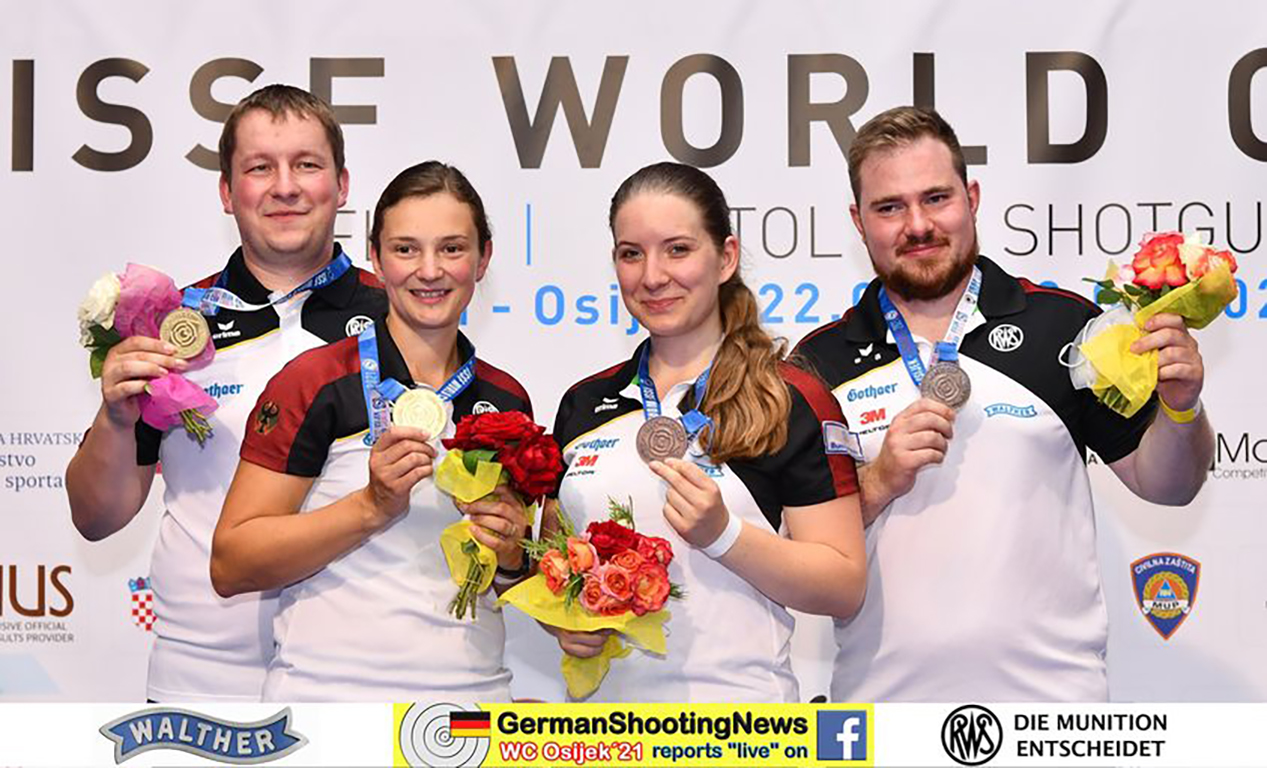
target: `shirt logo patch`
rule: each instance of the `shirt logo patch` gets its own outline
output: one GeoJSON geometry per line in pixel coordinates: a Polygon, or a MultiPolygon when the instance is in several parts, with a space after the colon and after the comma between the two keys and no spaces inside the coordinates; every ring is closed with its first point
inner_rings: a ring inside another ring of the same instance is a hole
{"type": "Polygon", "coordinates": [[[254,426],[254,430],[261,435],[267,435],[275,428],[279,420],[280,410],[276,403],[270,400],[263,403],[260,407],[257,413],[254,426]]]}
{"type": "Polygon", "coordinates": [[[594,413],[600,413],[604,411],[616,409],[619,407],[619,398],[612,398],[602,397],[602,403],[594,408],[594,413]]]}
{"type": "Polygon", "coordinates": [[[227,396],[239,394],[242,391],[244,384],[229,384],[211,383],[204,388],[208,395],[218,400],[227,396]]]}
{"type": "Polygon", "coordinates": [[[1005,353],[1013,351],[1020,347],[1024,341],[1024,334],[1021,328],[1013,324],[1004,323],[994,328],[988,335],[988,342],[994,350],[1005,353]]]}
{"type": "Polygon", "coordinates": [[[242,335],[241,331],[235,329],[235,321],[232,320],[226,323],[217,322],[216,325],[218,329],[217,333],[212,335],[212,340],[219,340],[229,338],[236,338],[242,335]]]}
{"type": "Polygon", "coordinates": [[[878,351],[873,354],[874,344],[872,343],[858,350],[858,356],[854,358],[853,363],[856,365],[862,363],[864,358],[873,357],[874,361],[879,361],[881,359],[881,355],[878,351]]]}
{"type": "Polygon", "coordinates": [[[1168,640],[1190,614],[1195,602],[1201,566],[1199,562],[1178,553],[1164,552],[1146,556],[1132,563],[1131,569],[1135,598],[1140,609],[1150,624],[1162,638],[1168,640]]]}
{"type": "Polygon", "coordinates": [[[489,413],[495,413],[500,410],[490,402],[482,400],[474,404],[472,408],[472,415],[479,415],[489,413]]]}
{"type": "Polygon", "coordinates": [[[878,386],[868,385],[863,387],[851,388],[846,392],[846,400],[849,402],[854,402],[866,399],[876,398],[896,392],[898,384],[893,383],[878,386]]]}
{"type": "Polygon", "coordinates": [[[992,417],[998,415],[1008,416],[1020,418],[1033,418],[1037,416],[1036,408],[1032,405],[1020,406],[1004,403],[997,403],[985,407],[985,412],[987,417],[992,417]]]}
{"type": "Polygon", "coordinates": [[[825,453],[829,455],[849,455],[857,461],[864,461],[860,440],[857,434],[849,431],[844,424],[834,421],[824,421],[822,425],[825,453]]]}
{"type": "Polygon", "coordinates": [[[359,336],[368,326],[372,324],[372,319],[364,315],[358,315],[349,319],[345,326],[345,335],[350,337],[353,336],[359,336]]]}

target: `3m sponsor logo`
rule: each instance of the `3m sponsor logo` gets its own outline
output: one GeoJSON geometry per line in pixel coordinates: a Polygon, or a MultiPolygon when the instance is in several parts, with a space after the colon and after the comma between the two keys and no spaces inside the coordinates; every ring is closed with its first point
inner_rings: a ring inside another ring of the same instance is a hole
{"type": "Polygon", "coordinates": [[[1246,431],[1236,435],[1230,435],[1220,432],[1216,436],[1216,453],[1210,469],[1212,479],[1221,480],[1256,480],[1267,479],[1267,438],[1257,438],[1246,431]]]}
{"type": "Polygon", "coordinates": [[[1002,725],[997,716],[987,708],[979,705],[964,705],[953,710],[943,722],[941,737],[943,749],[950,758],[961,765],[976,766],[989,762],[1001,749],[1003,737],[1002,725]]]}
{"type": "Polygon", "coordinates": [[[866,761],[868,753],[868,713],[864,710],[832,710],[824,709],[817,712],[817,741],[816,760],[821,761],[866,761]]]}
{"type": "Polygon", "coordinates": [[[886,408],[880,408],[874,410],[866,411],[860,414],[859,420],[862,425],[866,425],[886,420],[886,408]]]}
{"type": "Polygon", "coordinates": [[[1131,563],[1133,591],[1139,607],[1144,616],[1163,639],[1168,640],[1191,613],[1196,599],[1201,567],[1199,562],[1181,554],[1169,552],[1163,552],[1146,556],[1131,563]]]}
{"type": "Polygon", "coordinates": [[[985,407],[985,413],[987,417],[1000,416],[1006,416],[1018,418],[1032,418],[1037,416],[1036,408],[1032,405],[1020,406],[1004,403],[997,403],[985,407]]]}
{"type": "Polygon", "coordinates": [[[859,387],[849,388],[846,393],[846,400],[851,403],[863,400],[871,399],[895,393],[898,387],[897,383],[876,386],[870,385],[859,387]]]}
{"type": "Polygon", "coordinates": [[[265,720],[249,723],[240,723],[214,718],[186,710],[159,706],[119,718],[101,727],[98,731],[114,744],[114,760],[117,765],[137,755],[156,750],[176,750],[221,762],[240,764],[258,764],[276,760],[295,751],[307,743],[307,738],[289,728],[291,713],[289,707],[265,720]]]}
{"type": "Polygon", "coordinates": [[[490,713],[477,709],[467,709],[451,703],[438,703],[427,705],[416,703],[401,711],[403,705],[396,705],[394,715],[397,722],[398,746],[401,755],[408,766],[480,766],[489,752],[490,742],[489,735],[492,727],[490,713]]]}
{"type": "Polygon", "coordinates": [[[218,400],[230,396],[240,394],[245,385],[241,384],[230,384],[212,383],[204,387],[208,395],[218,400]]]}
{"type": "Polygon", "coordinates": [[[590,455],[579,456],[575,461],[575,465],[578,467],[592,467],[597,464],[598,460],[601,457],[597,454],[588,454],[590,455]]]}

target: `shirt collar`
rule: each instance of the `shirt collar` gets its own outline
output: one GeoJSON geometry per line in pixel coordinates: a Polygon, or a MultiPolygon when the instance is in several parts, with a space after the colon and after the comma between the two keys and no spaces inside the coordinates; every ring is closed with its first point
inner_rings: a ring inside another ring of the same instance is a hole
{"type": "MultiPolygon", "coordinates": [[[[985,256],[978,256],[977,263],[982,272],[982,287],[974,319],[970,321],[969,331],[991,319],[1018,313],[1024,310],[1026,303],[1024,291],[1018,281],[985,256]]],[[[855,308],[849,315],[845,325],[846,339],[863,343],[878,340],[892,340],[879,303],[880,282],[878,278],[870,283],[855,308]]]]}
{"type": "MultiPolygon", "coordinates": [[[[240,246],[231,256],[223,271],[225,278],[224,287],[248,303],[255,304],[265,304],[270,302],[271,292],[262,285],[246,265],[243,250],[240,246]]],[[[346,308],[353,299],[360,278],[357,269],[353,266],[337,279],[313,291],[334,306],[340,308],[346,308]]],[[[331,257],[331,262],[343,252],[340,244],[335,242],[331,257]]]]}
{"type": "MultiPolygon", "coordinates": [[[[374,319],[379,357],[380,373],[382,379],[391,378],[410,388],[415,385],[402,354],[391,335],[386,322],[386,313],[374,319]]],[[[460,330],[457,336],[457,345],[459,356],[459,368],[475,356],[475,347],[460,330]]]]}

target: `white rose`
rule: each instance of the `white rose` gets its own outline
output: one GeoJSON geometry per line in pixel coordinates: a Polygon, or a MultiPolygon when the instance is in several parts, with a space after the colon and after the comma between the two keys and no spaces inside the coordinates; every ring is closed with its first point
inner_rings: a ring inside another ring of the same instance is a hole
{"type": "Polygon", "coordinates": [[[1185,242],[1178,246],[1179,255],[1185,266],[1185,270],[1189,280],[1193,280],[1198,262],[1210,249],[1201,239],[1200,235],[1193,233],[1185,233],[1185,242]]]}
{"type": "Polygon", "coordinates": [[[92,337],[87,331],[88,327],[95,324],[107,329],[112,328],[118,299],[121,288],[120,279],[114,273],[106,273],[95,282],[78,308],[77,315],[81,331],[81,343],[85,338],[90,342],[92,337]]]}
{"type": "Polygon", "coordinates": [[[78,318],[82,324],[96,324],[106,328],[112,327],[115,309],[121,289],[120,279],[113,273],[105,273],[92,286],[87,295],[78,308],[78,318]]]}

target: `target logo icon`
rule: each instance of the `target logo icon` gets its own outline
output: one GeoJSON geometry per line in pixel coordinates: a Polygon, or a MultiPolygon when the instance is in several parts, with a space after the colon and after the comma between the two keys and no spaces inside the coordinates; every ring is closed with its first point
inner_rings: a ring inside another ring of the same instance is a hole
{"type": "Polygon", "coordinates": [[[399,747],[408,764],[417,768],[453,768],[482,765],[490,746],[489,736],[491,725],[489,712],[477,709],[466,709],[455,704],[441,703],[426,705],[416,703],[411,706],[402,719],[398,736],[399,747]]]}

